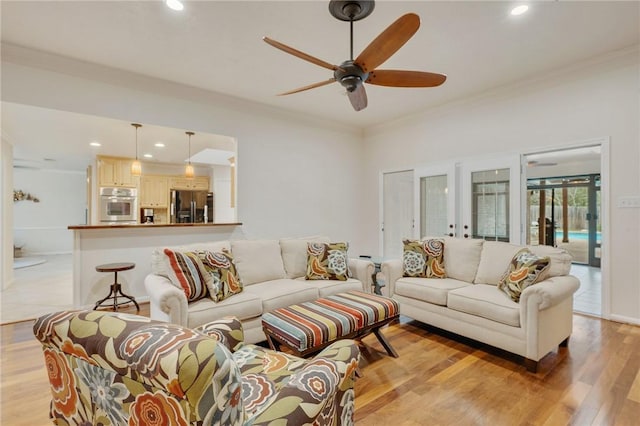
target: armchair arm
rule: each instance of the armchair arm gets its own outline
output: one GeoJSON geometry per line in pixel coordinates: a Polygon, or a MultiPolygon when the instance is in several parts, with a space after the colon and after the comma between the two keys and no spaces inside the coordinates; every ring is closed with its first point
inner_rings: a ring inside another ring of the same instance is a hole
{"type": "Polygon", "coordinates": [[[391,297],[395,292],[395,285],[397,280],[402,277],[403,273],[403,264],[401,259],[394,259],[383,262],[381,266],[381,271],[388,286],[388,296],[391,297]]]}
{"type": "Polygon", "coordinates": [[[150,317],[155,320],[163,321],[184,326],[188,326],[188,304],[186,296],[183,291],[172,284],[168,278],[158,275],[150,274],[146,276],[144,283],[145,287],[150,299],[150,317]]]}
{"type": "Polygon", "coordinates": [[[196,331],[215,339],[220,343],[226,346],[231,352],[235,352],[244,341],[244,335],[241,321],[235,317],[225,317],[225,318],[213,321],[195,328],[196,331]]]}
{"type": "Polygon", "coordinates": [[[352,273],[354,278],[362,282],[364,292],[371,293],[371,288],[373,284],[372,277],[375,271],[375,267],[372,261],[364,259],[356,258],[349,258],[349,268],[352,273]]]}
{"type": "Polygon", "coordinates": [[[353,426],[354,404],[354,375],[358,365],[359,349],[353,340],[339,340],[326,348],[304,367],[291,376],[288,381],[273,398],[272,402],[263,409],[255,413],[247,423],[252,425],[285,424],[299,425],[306,424],[339,424],[343,426],[353,426]]]}
{"type": "Polygon", "coordinates": [[[576,277],[569,275],[548,278],[534,285],[527,287],[522,293],[520,301],[521,306],[537,306],[537,310],[545,310],[560,303],[574,294],[579,287],[580,283],[576,277]]]}

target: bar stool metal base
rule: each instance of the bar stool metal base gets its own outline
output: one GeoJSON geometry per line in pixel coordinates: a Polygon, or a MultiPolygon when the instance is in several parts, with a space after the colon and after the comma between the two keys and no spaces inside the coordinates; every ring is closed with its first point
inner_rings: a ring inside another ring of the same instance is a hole
{"type": "Polygon", "coordinates": [[[93,310],[96,310],[101,307],[111,307],[113,311],[117,311],[119,306],[127,305],[132,302],[136,307],[138,313],[140,308],[134,297],[128,295],[122,292],[121,284],[118,281],[118,272],[135,268],[135,263],[115,263],[111,264],[100,265],[95,268],[99,272],[114,272],[114,282],[111,286],[110,293],[104,298],[95,303],[93,310]],[[117,297],[128,299],[119,302],[117,297]],[[112,302],[106,302],[112,300],[112,302]]]}

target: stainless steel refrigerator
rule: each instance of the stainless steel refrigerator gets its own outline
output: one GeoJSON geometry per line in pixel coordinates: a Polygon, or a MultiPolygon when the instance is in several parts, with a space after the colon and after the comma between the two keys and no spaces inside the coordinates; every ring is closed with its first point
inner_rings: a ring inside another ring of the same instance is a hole
{"type": "Polygon", "coordinates": [[[205,191],[177,190],[171,190],[170,219],[170,223],[214,223],[214,208],[213,193],[205,191]]]}

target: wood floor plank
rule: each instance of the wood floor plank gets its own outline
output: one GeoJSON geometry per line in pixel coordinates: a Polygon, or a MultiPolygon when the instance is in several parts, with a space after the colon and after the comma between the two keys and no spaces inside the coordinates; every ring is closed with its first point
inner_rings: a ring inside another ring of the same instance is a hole
{"type": "MultiPolygon", "coordinates": [[[[399,358],[390,358],[374,336],[365,337],[360,345],[363,376],[356,381],[356,421],[358,425],[502,425],[636,425],[640,419],[640,327],[574,315],[574,331],[568,347],[553,352],[541,360],[539,373],[526,372],[521,358],[473,341],[442,332],[404,317],[400,321],[382,329],[385,336],[398,352],[399,358]]],[[[0,382],[0,425],[48,425],[49,389],[40,346],[33,336],[31,322],[0,326],[1,357],[0,382]]],[[[149,309],[147,304],[142,306],[142,314],[149,316],[149,309]]]]}

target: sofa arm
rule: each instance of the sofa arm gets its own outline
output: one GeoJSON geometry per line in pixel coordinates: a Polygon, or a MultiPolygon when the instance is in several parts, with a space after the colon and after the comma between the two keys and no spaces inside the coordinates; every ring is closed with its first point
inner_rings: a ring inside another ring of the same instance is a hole
{"type": "Polygon", "coordinates": [[[362,282],[364,292],[371,293],[371,289],[373,284],[372,278],[375,271],[375,266],[372,261],[364,259],[356,258],[349,258],[349,268],[354,278],[362,282]]]}
{"type": "Polygon", "coordinates": [[[220,343],[226,346],[231,352],[235,352],[244,341],[243,327],[241,321],[235,317],[228,317],[213,321],[195,328],[196,331],[215,339],[220,343]]]}
{"type": "Polygon", "coordinates": [[[569,275],[563,276],[551,277],[536,284],[528,287],[522,293],[520,303],[523,306],[537,306],[538,310],[545,310],[560,303],[574,294],[579,287],[580,283],[576,277],[569,275]]]}
{"type": "Polygon", "coordinates": [[[383,262],[381,266],[381,272],[388,287],[388,296],[391,297],[395,292],[395,285],[397,280],[403,276],[403,264],[401,259],[396,259],[383,262]]]}
{"type": "Polygon", "coordinates": [[[188,326],[188,304],[186,296],[183,291],[172,284],[168,278],[158,275],[150,274],[145,278],[144,285],[150,300],[150,317],[155,320],[167,322],[184,326],[188,326]]]}
{"type": "Polygon", "coordinates": [[[358,366],[359,352],[357,344],[352,340],[345,339],[335,342],[326,348],[303,367],[291,376],[287,382],[277,393],[268,405],[254,414],[246,423],[254,426],[278,424],[300,425],[305,424],[339,424],[343,426],[350,426],[354,424],[354,375],[358,366]]]}

